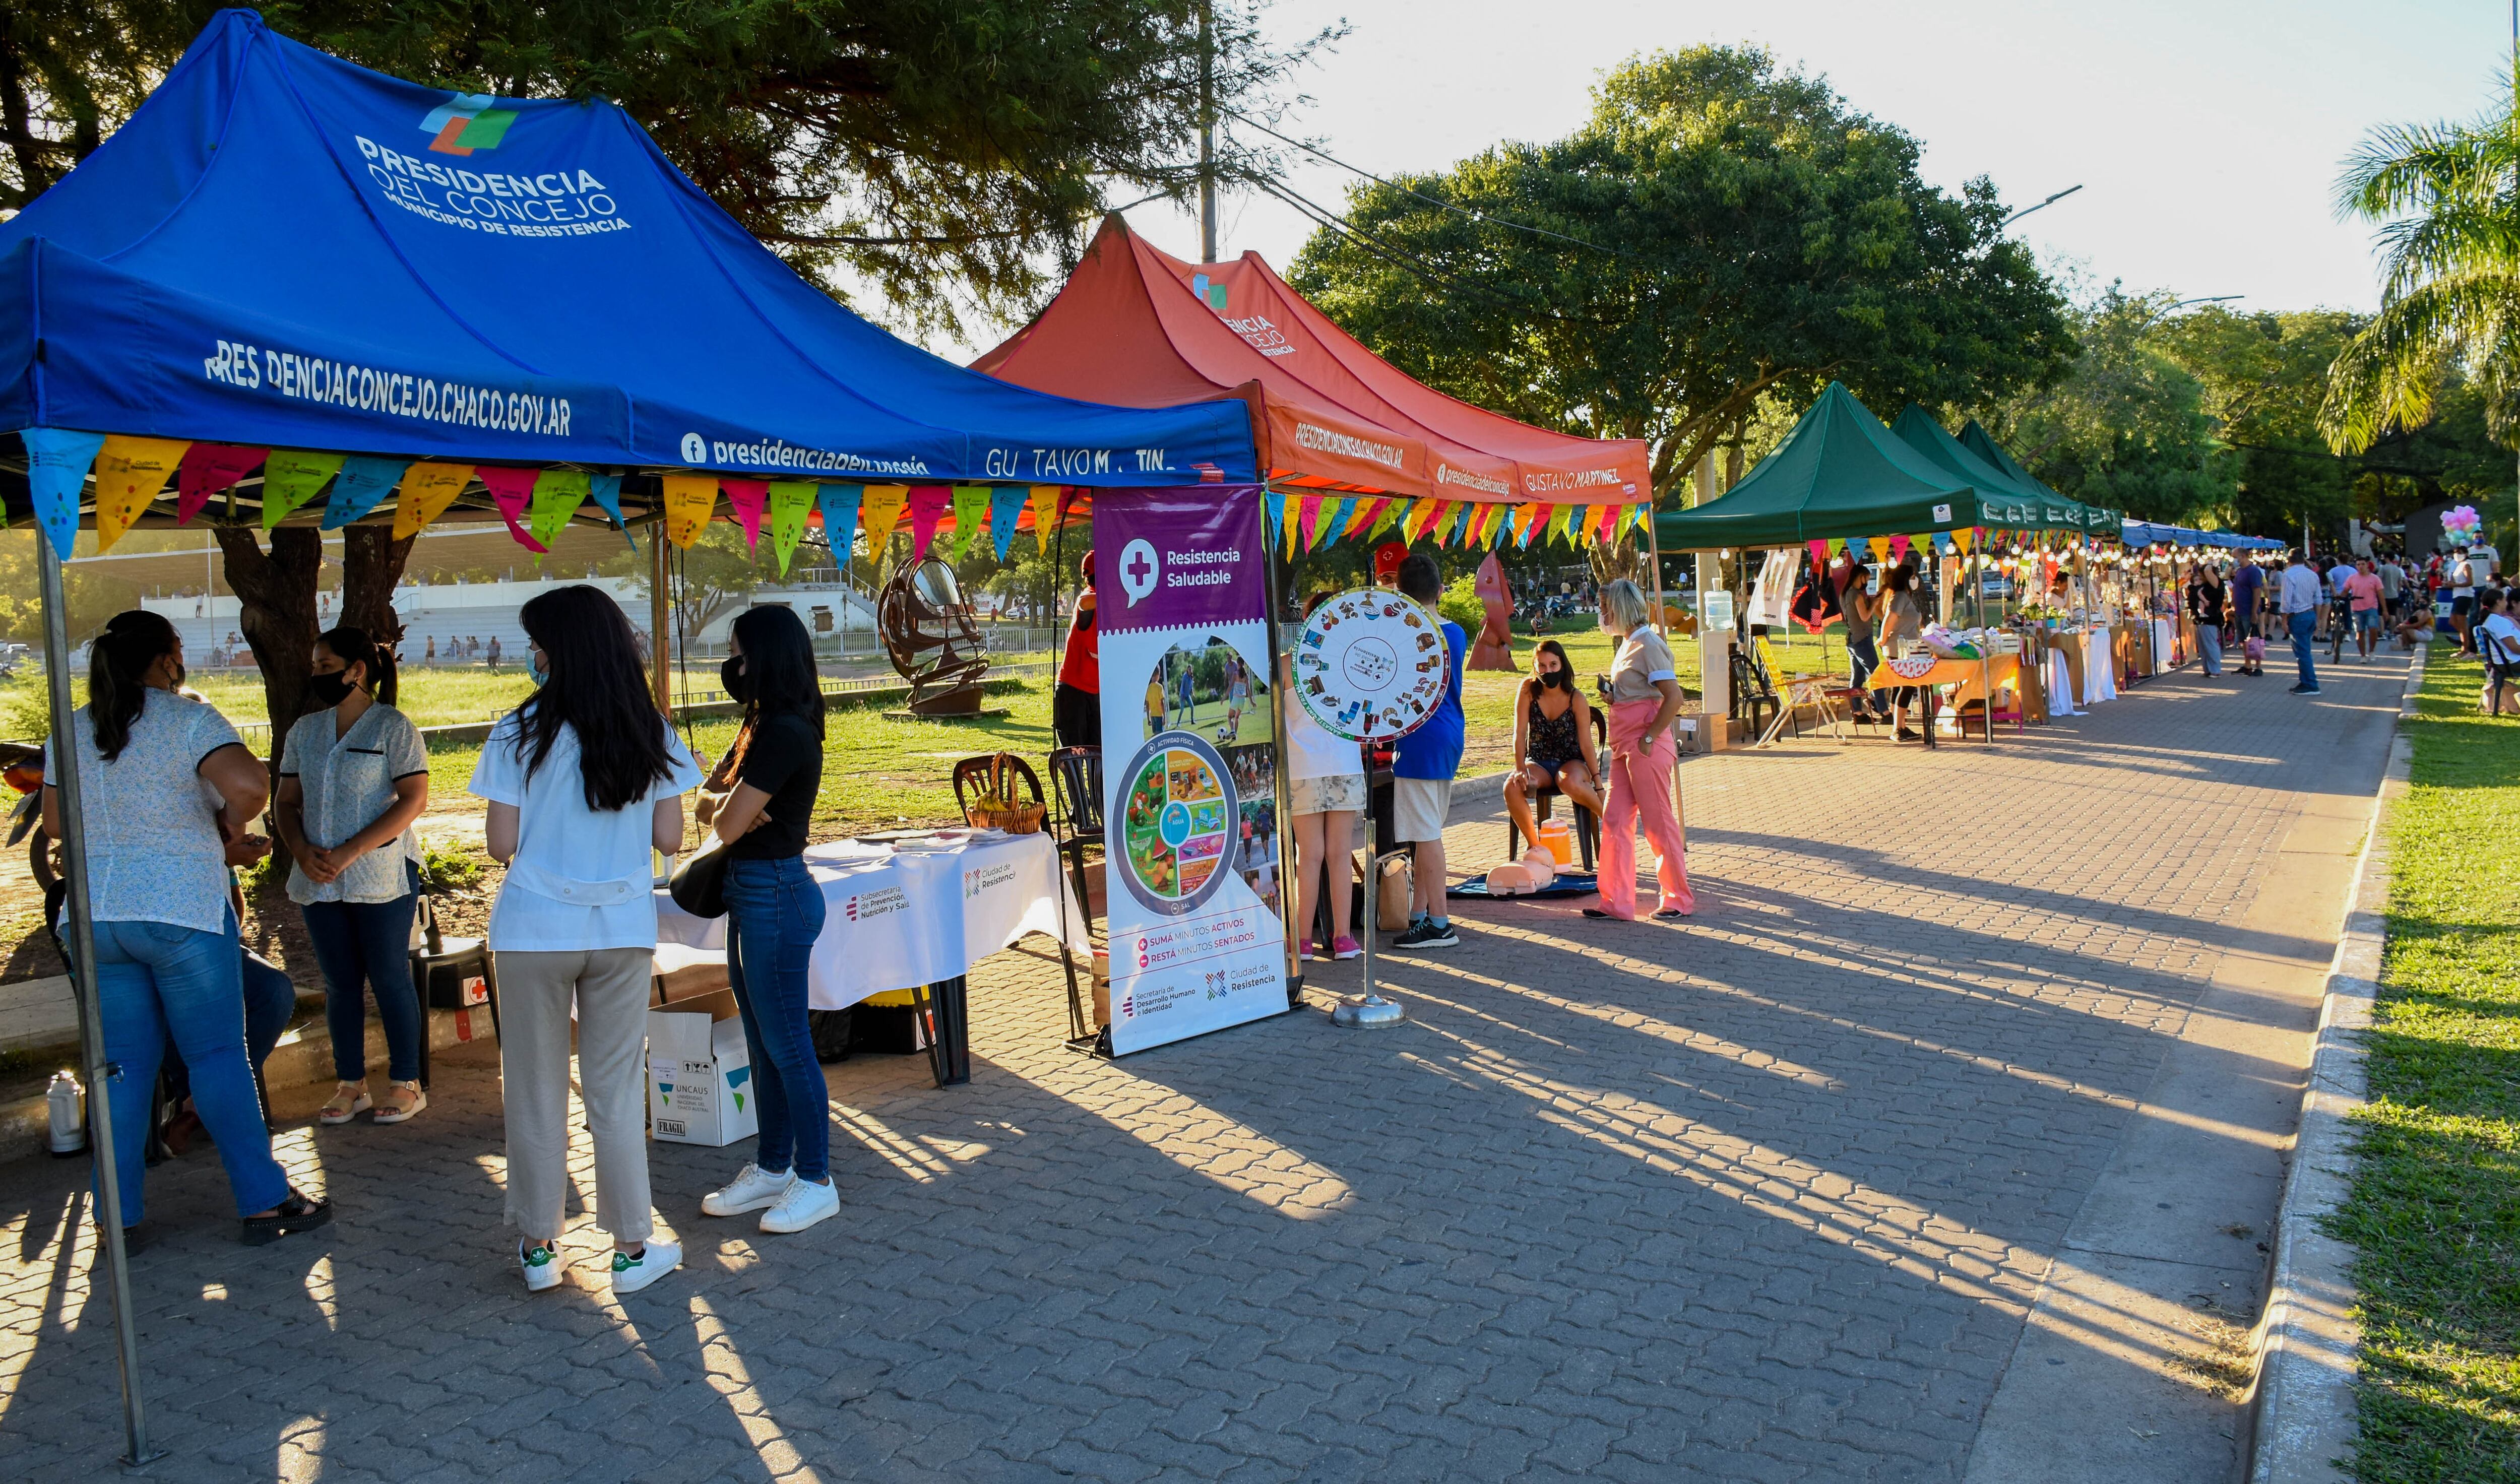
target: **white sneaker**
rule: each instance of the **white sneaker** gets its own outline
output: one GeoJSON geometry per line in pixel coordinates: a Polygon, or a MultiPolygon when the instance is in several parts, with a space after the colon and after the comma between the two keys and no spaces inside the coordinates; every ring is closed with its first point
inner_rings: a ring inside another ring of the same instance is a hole
{"type": "Polygon", "coordinates": [[[755,1164],[747,1163],[730,1185],[705,1196],[701,1203],[701,1210],[709,1216],[724,1217],[761,1209],[777,1204],[797,1181],[792,1170],[772,1174],[761,1171],[755,1164]]]}
{"type": "Polygon", "coordinates": [[[518,1259],[526,1287],[533,1292],[545,1291],[560,1284],[563,1276],[563,1266],[555,1247],[529,1241],[519,1241],[518,1259]]]}
{"type": "Polygon", "coordinates": [[[680,1244],[651,1237],[644,1245],[644,1251],[637,1256],[615,1249],[611,1262],[611,1287],[616,1294],[626,1294],[641,1290],[677,1269],[682,1261],[683,1250],[680,1244]]]}
{"type": "Polygon", "coordinates": [[[762,1216],[758,1230],[771,1234],[791,1234],[800,1232],[835,1214],[840,1209],[835,1183],[815,1183],[793,1178],[788,1190],[762,1216]]]}

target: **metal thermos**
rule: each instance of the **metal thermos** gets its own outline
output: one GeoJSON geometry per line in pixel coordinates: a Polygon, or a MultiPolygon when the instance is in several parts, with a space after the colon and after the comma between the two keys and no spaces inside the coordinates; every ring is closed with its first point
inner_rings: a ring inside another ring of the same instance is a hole
{"type": "Polygon", "coordinates": [[[58,1071],[48,1088],[47,1099],[50,1152],[57,1157],[67,1157],[83,1151],[86,1147],[83,1095],[79,1081],[70,1070],[58,1071]]]}

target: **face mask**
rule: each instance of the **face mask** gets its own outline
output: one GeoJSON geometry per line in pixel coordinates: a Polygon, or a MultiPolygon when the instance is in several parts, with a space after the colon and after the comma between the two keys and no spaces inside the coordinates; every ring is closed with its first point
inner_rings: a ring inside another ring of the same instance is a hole
{"type": "Polygon", "coordinates": [[[722,663],[720,673],[722,688],[729,697],[739,702],[748,702],[751,698],[751,686],[749,678],[744,672],[744,660],[739,656],[731,656],[722,663]]]}
{"type": "Polygon", "coordinates": [[[529,658],[529,675],[536,688],[547,686],[549,681],[549,672],[543,661],[537,654],[529,658]]]}
{"type": "Polygon", "coordinates": [[[1568,678],[1567,671],[1562,667],[1556,670],[1541,672],[1539,678],[1544,687],[1565,688],[1568,678]]]}
{"type": "Polygon", "coordinates": [[[336,706],[342,702],[354,689],[345,671],[312,674],[308,681],[309,692],[326,707],[336,706]]]}

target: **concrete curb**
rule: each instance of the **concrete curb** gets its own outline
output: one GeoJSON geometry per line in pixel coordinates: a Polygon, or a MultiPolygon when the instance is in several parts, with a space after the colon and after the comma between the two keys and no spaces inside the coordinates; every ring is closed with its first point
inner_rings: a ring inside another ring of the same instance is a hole
{"type": "MultiPolygon", "coordinates": [[[[2275,1227],[2275,1249],[2268,1301],[2259,1327],[2249,1484],[2344,1484],[2349,1475],[2339,1466],[2360,1439],[2356,1392],[2361,1332],[2350,1276],[2355,1248],[2321,1230],[2321,1220],[2339,1208],[2348,1194],[2353,1167],[2352,1114],[2364,1102],[2366,1086],[2364,1034],[2369,1027],[2383,950],[2391,870],[2384,840],[2392,806],[2408,789],[2411,745],[2402,730],[2392,744],[2324,996],[2298,1132],[2275,1227]]],[[[2400,724],[2412,715],[2427,666],[2428,647],[2416,649],[2399,707],[2400,724]]]]}

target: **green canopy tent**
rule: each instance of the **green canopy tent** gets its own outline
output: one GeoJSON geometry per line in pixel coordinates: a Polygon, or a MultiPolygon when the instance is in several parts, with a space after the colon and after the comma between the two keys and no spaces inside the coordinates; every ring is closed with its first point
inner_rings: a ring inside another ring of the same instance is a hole
{"type": "Polygon", "coordinates": [[[1966,427],[1977,430],[1984,451],[1953,436],[1920,406],[1912,402],[1892,427],[1895,434],[1939,468],[1985,493],[2001,492],[2007,505],[2036,509],[2029,528],[2116,533],[2117,514],[2065,498],[2018,468],[1972,420],[1966,427]]]}
{"type": "Polygon", "coordinates": [[[1814,541],[1979,527],[2116,532],[2115,517],[2003,476],[1936,427],[1950,462],[1933,457],[1883,424],[1839,383],[1831,382],[1783,441],[1728,494],[1695,508],[1657,516],[1653,532],[1661,551],[1782,548],[1814,541]]]}
{"type": "Polygon", "coordinates": [[[1957,440],[1962,447],[2021,485],[2045,497],[2056,497],[2056,492],[2033,475],[2015,460],[1991,436],[1975,419],[1970,419],[1964,426],[1957,440]]]}

